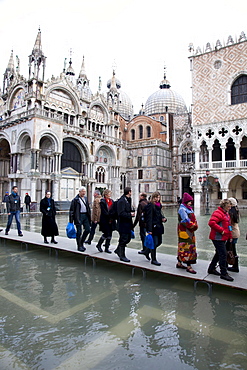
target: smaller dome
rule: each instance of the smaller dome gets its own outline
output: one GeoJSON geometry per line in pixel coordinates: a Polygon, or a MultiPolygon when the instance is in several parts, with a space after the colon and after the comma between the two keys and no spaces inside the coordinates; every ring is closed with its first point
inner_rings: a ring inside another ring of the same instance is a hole
{"type": "Polygon", "coordinates": [[[126,93],[121,90],[118,90],[119,94],[119,112],[123,117],[123,118],[127,120],[133,117],[133,108],[132,103],[129,97],[126,93]]]}

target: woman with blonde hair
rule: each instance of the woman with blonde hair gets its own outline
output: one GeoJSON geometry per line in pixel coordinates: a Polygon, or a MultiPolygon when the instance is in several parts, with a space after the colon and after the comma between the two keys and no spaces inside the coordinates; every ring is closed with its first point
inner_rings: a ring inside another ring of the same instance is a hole
{"type": "Polygon", "coordinates": [[[164,229],[163,222],[166,222],[167,220],[162,213],[162,205],[160,201],[160,192],[154,192],[151,196],[150,201],[146,207],[146,229],[147,233],[152,235],[154,244],[154,249],[149,249],[145,251],[145,255],[147,259],[150,259],[149,254],[151,251],[151,264],[158,266],[162,264],[156,260],[156,250],[158,246],[162,244],[162,236],[164,233],[164,229]]]}

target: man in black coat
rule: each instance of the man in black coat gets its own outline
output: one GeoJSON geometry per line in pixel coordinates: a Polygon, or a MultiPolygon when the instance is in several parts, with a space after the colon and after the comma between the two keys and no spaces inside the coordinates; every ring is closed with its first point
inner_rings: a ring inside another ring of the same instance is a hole
{"type": "Polygon", "coordinates": [[[143,214],[144,208],[148,205],[147,194],[143,192],[139,194],[139,202],[136,214],[136,216],[133,227],[135,228],[135,226],[139,223],[140,232],[140,236],[142,243],[142,250],[137,252],[140,254],[145,254],[145,249],[144,243],[146,235],[146,226],[143,214]]]}
{"type": "Polygon", "coordinates": [[[69,222],[74,223],[77,231],[76,236],[77,247],[79,251],[83,252],[87,249],[84,247],[84,243],[87,237],[90,232],[91,218],[91,213],[87,197],[86,196],[86,189],[83,185],[79,190],[78,195],[72,200],[69,213],[69,222]],[[82,235],[82,227],[84,231],[82,235]]]}
{"type": "Polygon", "coordinates": [[[119,239],[117,248],[114,252],[119,256],[120,260],[126,262],[131,262],[125,255],[125,249],[126,245],[130,242],[131,238],[131,231],[133,230],[133,226],[132,217],[134,217],[134,212],[132,212],[131,201],[131,188],[127,186],[124,190],[124,193],[118,201],[117,203],[118,225],[119,239]]]}

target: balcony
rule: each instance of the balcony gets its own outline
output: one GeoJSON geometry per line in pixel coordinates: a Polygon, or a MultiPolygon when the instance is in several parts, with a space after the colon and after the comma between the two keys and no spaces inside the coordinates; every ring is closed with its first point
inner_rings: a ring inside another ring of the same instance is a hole
{"type": "Polygon", "coordinates": [[[243,160],[238,160],[240,161],[235,160],[225,161],[226,162],[219,161],[215,161],[211,162],[211,164],[208,162],[203,162],[199,163],[199,168],[202,169],[225,169],[242,168],[246,168],[247,166],[247,159],[243,160]]]}

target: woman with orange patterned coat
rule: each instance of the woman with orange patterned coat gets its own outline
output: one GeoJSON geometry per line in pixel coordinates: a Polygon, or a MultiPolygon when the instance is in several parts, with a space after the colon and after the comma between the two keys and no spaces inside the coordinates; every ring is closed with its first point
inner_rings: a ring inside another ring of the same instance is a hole
{"type": "Polygon", "coordinates": [[[198,226],[194,212],[191,206],[193,201],[193,197],[187,193],[183,194],[182,202],[179,208],[178,213],[178,254],[177,259],[178,261],[176,267],[179,268],[186,269],[188,273],[196,274],[196,272],[191,266],[191,264],[195,264],[197,259],[196,247],[195,240],[195,236],[194,232],[198,229],[198,226]],[[187,266],[183,265],[184,262],[187,266]]]}

